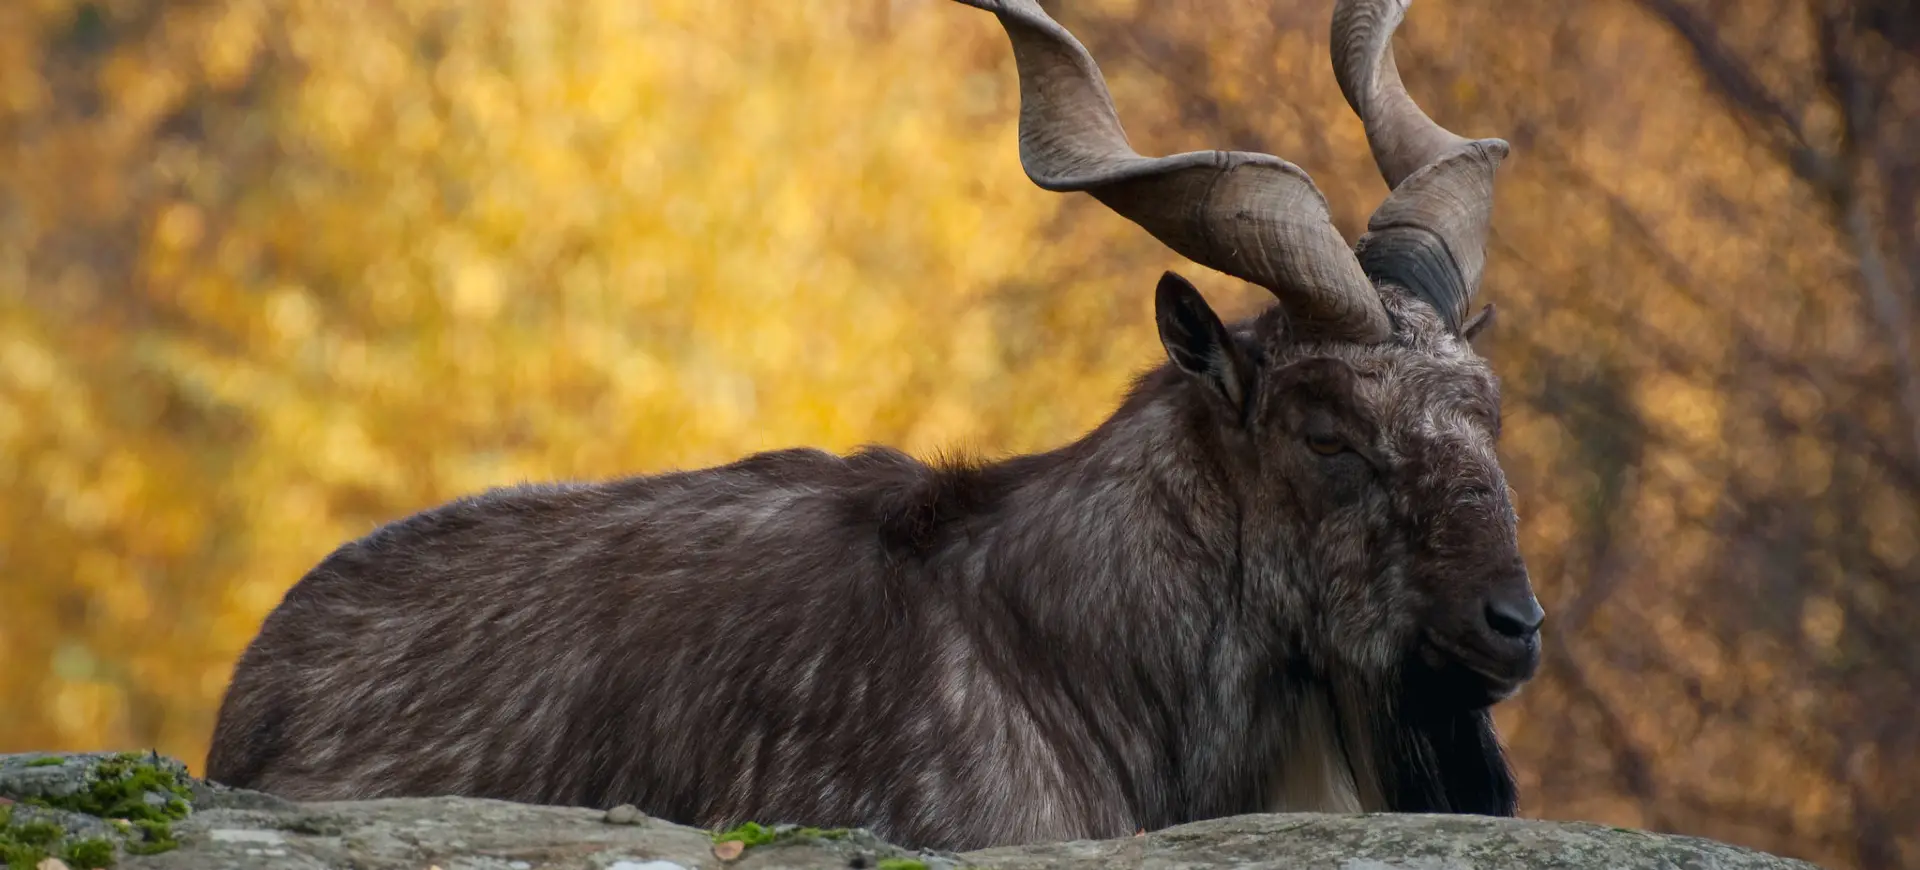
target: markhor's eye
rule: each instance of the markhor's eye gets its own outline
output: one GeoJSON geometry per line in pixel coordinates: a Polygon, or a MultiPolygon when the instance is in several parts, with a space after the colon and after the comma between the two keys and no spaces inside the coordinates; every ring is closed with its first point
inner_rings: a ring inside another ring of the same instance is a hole
{"type": "Polygon", "coordinates": [[[1346,443],[1336,436],[1324,434],[1309,434],[1306,439],[1307,446],[1316,453],[1325,456],[1331,456],[1340,453],[1346,449],[1346,443]]]}

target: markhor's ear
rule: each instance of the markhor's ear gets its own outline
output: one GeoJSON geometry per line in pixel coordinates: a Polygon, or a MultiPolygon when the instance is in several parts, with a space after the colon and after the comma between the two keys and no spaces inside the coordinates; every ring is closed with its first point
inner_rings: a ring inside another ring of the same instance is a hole
{"type": "Polygon", "coordinates": [[[1170,271],[1163,274],[1156,291],[1156,320],[1161,341],[1171,361],[1182,370],[1204,381],[1237,410],[1241,408],[1244,397],[1244,367],[1223,324],[1196,288],[1176,273],[1170,271]]]}

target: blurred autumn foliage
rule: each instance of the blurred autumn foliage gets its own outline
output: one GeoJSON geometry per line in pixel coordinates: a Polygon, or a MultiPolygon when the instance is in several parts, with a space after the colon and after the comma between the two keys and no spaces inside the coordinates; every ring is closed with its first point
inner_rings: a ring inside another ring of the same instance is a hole
{"type": "MultiPolygon", "coordinates": [[[[384,521],[489,486],[530,479],[597,478],[720,462],[760,448],[887,442],[917,453],[1033,451],[1075,438],[1112,409],[1130,376],[1158,360],[1149,289],[1161,268],[1180,268],[1234,315],[1268,304],[1266,293],[1188,264],[1085,197],[1040,192],[1019,171],[1012,61],[991,17],[941,0],[810,2],[415,0],[11,0],[0,7],[0,750],[154,746],[198,764],[231,663],[283,590],[332,548],[384,521]]],[[[1524,813],[1696,833],[1844,867],[1920,866],[1920,404],[1912,309],[1920,266],[1920,15],[1904,0],[1602,0],[1578,4],[1422,0],[1397,41],[1401,70],[1428,112],[1463,134],[1508,137],[1483,297],[1502,311],[1485,349],[1506,381],[1505,461],[1520,501],[1525,548],[1550,619],[1547,668],[1499,717],[1523,777],[1524,813]]],[[[1221,147],[1277,152],[1311,171],[1351,240],[1385,192],[1325,57],[1329,0],[1064,0],[1049,5],[1099,56],[1142,153],[1221,147]]]]}

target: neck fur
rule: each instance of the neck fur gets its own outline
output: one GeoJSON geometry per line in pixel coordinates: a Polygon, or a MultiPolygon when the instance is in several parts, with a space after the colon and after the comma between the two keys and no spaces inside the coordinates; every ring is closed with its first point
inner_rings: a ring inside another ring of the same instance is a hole
{"type": "Polygon", "coordinates": [[[1281,726],[1282,740],[1266,791],[1263,812],[1301,812],[1351,813],[1388,811],[1387,791],[1374,755],[1373,719],[1382,712],[1355,708],[1355,704],[1346,704],[1347,716],[1336,714],[1336,698],[1322,689],[1306,689],[1292,707],[1291,717],[1281,726]]]}
{"type": "Polygon", "coordinates": [[[1034,460],[1044,463],[1017,493],[1017,520],[992,533],[997,547],[1021,573],[982,578],[998,600],[1012,603],[1028,636],[1016,642],[983,638],[977,649],[1026,649],[1017,668],[1047,670],[1073,697],[1073,722],[1053,722],[1067,733],[1108,730],[1102,758],[1080,762],[1108,770],[1147,824],[1187,821],[1183,816],[1275,811],[1363,812],[1388,809],[1372,731],[1388,711],[1370,709],[1360,688],[1330,689],[1322,679],[1273,681],[1289,669],[1266,623],[1275,603],[1247,578],[1241,510],[1206,439],[1214,436],[1190,397],[1148,385],[1085,439],[1034,460]]]}

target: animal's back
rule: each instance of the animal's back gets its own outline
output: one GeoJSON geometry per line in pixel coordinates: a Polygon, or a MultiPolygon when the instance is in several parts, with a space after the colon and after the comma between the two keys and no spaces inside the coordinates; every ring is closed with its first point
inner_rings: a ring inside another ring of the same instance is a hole
{"type": "MultiPolygon", "coordinates": [[[[827,720],[854,715],[866,663],[885,655],[893,668],[914,667],[915,650],[874,629],[905,619],[897,594],[873,594],[886,573],[873,494],[906,485],[926,470],[887,453],[844,459],[816,451],[781,451],[711,470],[602,484],[497,490],[416,514],[339,548],[290,590],[242,658],[221,710],[207,766],[210,779],[302,799],[454,794],[579,806],[634,800],[654,815],[699,822],[807,773],[779,768],[780,758],[834,758],[830,751],[793,753],[793,739],[869,741],[827,720]],[[788,646],[789,655],[768,655],[768,646],[788,646]]],[[[873,752],[877,746],[820,747],[873,752]]]]}

